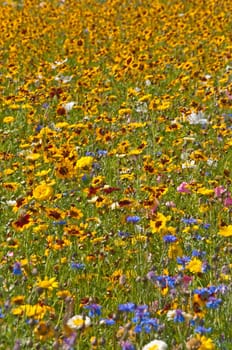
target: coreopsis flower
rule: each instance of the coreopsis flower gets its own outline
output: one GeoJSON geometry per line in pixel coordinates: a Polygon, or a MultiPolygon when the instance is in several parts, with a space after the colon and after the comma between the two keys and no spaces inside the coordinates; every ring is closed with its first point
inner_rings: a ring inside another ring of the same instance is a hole
{"type": "Polygon", "coordinates": [[[75,330],[80,330],[89,327],[91,324],[91,319],[87,316],[79,315],[75,315],[67,321],[67,325],[70,329],[75,330]]]}
{"type": "Polygon", "coordinates": [[[164,341],[160,340],[154,340],[152,341],[143,347],[142,350],[166,350],[168,349],[167,345],[164,341]]]}
{"type": "Polygon", "coordinates": [[[225,237],[231,237],[232,235],[232,225],[227,225],[229,226],[222,226],[219,230],[219,235],[225,237]]]}
{"type": "Polygon", "coordinates": [[[17,218],[17,220],[12,223],[12,227],[16,230],[18,231],[22,231],[30,227],[33,223],[32,218],[31,220],[31,215],[30,215],[26,213],[21,215],[17,218]]]}
{"type": "Polygon", "coordinates": [[[37,283],[36,286],[36,287],[41,289],[46,290],[52,291],[54,288],[58,288],[58,282],[57,282],[55,277],[48,279],[50,278],[46,277],[44,278],[46,279],[42,280],[39,278],[37,283]]]}
{"type": "Polygon", "coordinates": [[[49,322],[40,321],[36,327],[35,326],[34,332],[37,338],[38,338],[43,341],[52,338],[54,335],[54,331],[53,327],[49,324],[49,322]]]}
{"type": "Polygon", "coordinates": [[[49,306],[37,304],[33,305],[27,304],[23,304],[25,305],[20,305],[12,310],[12,314],[16,316],[24,316],[28,318],[32,318],[37,320],[41,320],[45,315],[48,311],[49,312],[53,313],[54,312],[53,308],[49,307],[49,306]]]}
{"type": "Polygon", "coordinates": [[[3,123],[10,123],[14,122],[15,118],[12,116],[8,116],[3,118],[3,123]]]}
{"type": "Polygon", "coordinates": [[[190,272],[195,273],[200,273],[202,272],[202,268],[203,264],[202,261],[196,258],[193,258],[186,266],[186,270],[187,268],[190,272]]]}
{"type": "Polygon", "coordinates": [[[93,162],[93,157],[89,156],[84,156],[86,157],[80,157],[82,158],[78,159],[75,166],[76,170],[88,169],[92,166],[93,162]]]}
{"type": "Polygon", "coordinates": [[[151,232],[154,233],[160,233],[164,231],[165,231],[166,227],[166,222],[170,220],[170,216],[165,217],[162,213],[158,212],[157,212],[154,218],[150,222],[151,232]]]}
{"type": "Polygon", "coordinates": [[[49,200],[52,196],[53,194],[53,190],[52,186],[45,184],[41,184],[34,188],[33,193],[33,197],[38,200],[41,201],[45,200],[49,200]]]}
{"type": "Polygon", "coordinates": [[[208,338],[204,336],[197,334],[196,337],[190,338],[188,342],[186,344],[187,350],[196,350],[194,349],[201,350],[214,350],[215,348],[215,346],[211,338],[208,338]]]}

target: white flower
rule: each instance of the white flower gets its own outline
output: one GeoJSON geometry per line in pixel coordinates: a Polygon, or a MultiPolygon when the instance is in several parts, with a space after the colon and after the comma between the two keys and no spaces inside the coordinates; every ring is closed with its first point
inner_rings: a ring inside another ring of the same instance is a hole
{"type": "Polygon", "coordinates": [[[69,76],[57,75],[57,77],[56,75],[54,79],[57,81],[60,81],[64,83],[68,83],[72,80],[73,76],[69,76]]]}
{"type": "Polygon", "coordinates": [[[188,119],[189,123],[194,125],[199,124],[204,125],[208,123],[208,121],[203,112],[201,111],[197,113],[193,112],[188,116],[188,119]]]}
{"type": "Polygon", "coordinates": [[[91,324],[91,320],[88,316],[76,315],[75,315],[67,321],[67,325],[70,329],[75,330],[86,328],[90,326],[91,324]]]}
{"type": "Polygon", "coordinates": [[[18,203],[14,200],[8,200],[7,202],[6,200],[6,204],[9,206],[14,206],[18,203]]]}
{"type": "Polygon", "coordinates": [[[143,347],[142,350],[167,350],[167,345],[164,341],[158,340],[154,340],[152,341],[143,347]]]}
{"type": "Polygon", "coordinates": [[[192,168],[196,168],[195,161],[193,160],[188,161],[188,159],[186,162],[182,163],[182,169],[192,168]]]}
{"type": "Polygon", "coordinates": [[[53,69],[57,69],[55,68],[67,62],[68,59],[67,58],[62,61],[55,61],[55,62],[51,64],[51,68],[53,69]]]}
{"type": "Polygon", "coordinates": [[[72,102],[74,101],[70,102],[69,102],[63,105],[63,107],[67,113],[68,112],[71,111],[74,106],[76,103],[77,102],[72,102]]]}

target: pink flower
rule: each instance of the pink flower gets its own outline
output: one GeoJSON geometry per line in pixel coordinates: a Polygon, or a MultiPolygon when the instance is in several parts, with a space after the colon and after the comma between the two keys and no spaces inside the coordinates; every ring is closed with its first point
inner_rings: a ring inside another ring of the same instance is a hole
{"type": "Polygon", "coordinates": [[[224,206],[226,206],[227,207],[232,205],[232,197],[229,195],[224,201],[224,206]]]}
{"type": "Polygon", "coordinates": [[[214,192],[216,197],[218,198],[222,196],[226,191],[226,190],[223,186],[219,186],[215,188],[214,187],[214,192]]]}
{"type": "Polygon", "coordinates": [[[186,182],[183,182],[177,187],[177,191],[181,193],[191,193],[191,191],[189,190],[187,186],[190,185],[186,182]]]}

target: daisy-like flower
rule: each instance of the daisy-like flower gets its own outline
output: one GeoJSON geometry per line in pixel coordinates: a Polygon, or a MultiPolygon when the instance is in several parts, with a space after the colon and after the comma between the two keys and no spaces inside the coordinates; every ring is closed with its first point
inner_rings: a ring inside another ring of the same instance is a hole
{"type": "Polygon", "coordinates": [[[164,341],[160,340],[154,340],[152,341],[143,347],[142,350],[167,350],[167,345],[164,341]]]}
{"type": "Polygon", "coordinates": [[[48,279],[48,277],[44,277],[46,278],[43,280],[39,279],[36,285],[38,289],[39,288],[46,290],[51,290],[49,291],[53,290],[53,289],[58,287],[58,282],[57,282],[55,277],[48,279]]]}
{"type": "Polygon", "coordinates": [[[190,272],[195,273],[201,273],[202,271],[202,261],[196,258],[193,258],[188,264],[186,267],[190,272]]]}
{"type": "Polygon", "coordinates": [[[40,184],[42,185],[38,185],[33,191],[33,195],[35,199],[40,200],[46,200],[50,199],[53,193],[53,189],[50,185],[44,184],[40,184]]]}
{"type": "Polygon", "coordinates": [[[228,237],[232,236],[232,225],[227,225],[229,226],[222,226],[219,231],[219,235],[224,237],[228,237]]]}
{"type": "Polygon", "coordinates": [[[202,111],[201,111],[197,113],[194,112],[189,115],[188,120],[190,124],[194,125],[201,124],[199,125],[204,125],[208,123],[208,119],[207,119],[202,111]]]}
{"type": "Polygon", "coordinates": [[[91,324],[91,319],[87,316],[79,315],[75,315],[67,321],[67,325],[70,329],[74,330],[78,330],[86,328],[90,326],[91,324]]]}
{"type": "Polygon", "coordinates": [[[84,156],[86,157],[81,157],[81,158],[77,160],[76,164],[76,168],[77,170],[82,169],[90,168],[92,165],[93,161],[93,157],[89,156],[84,156]]]}

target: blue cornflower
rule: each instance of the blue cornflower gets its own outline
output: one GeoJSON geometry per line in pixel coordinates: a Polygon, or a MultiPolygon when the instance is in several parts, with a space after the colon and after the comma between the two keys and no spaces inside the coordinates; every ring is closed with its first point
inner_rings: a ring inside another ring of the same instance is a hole
{"type": "Polygon", "coordinates": [[[108,151],[106,150],[98,150],[97,152],[99,156],[103,156],[107,155],[108,151]]]}
{"type": "Polygon", "coordinates": [[[167,235],[163,236],[163,239],[165,243],[172,243],[177,241],[177,237],[173,235],[167,235]]]}
{"type": "Polygon", "coordinates": [[[201,251],[194,249],[192,252],[192,256],[197,257],[203,257],[207,254],[206,253],[205,251],[201,251]]]}
{"type": "Polygon", "coordinates": [[[174,288],[176,283],[176,278],[174,277],[163,275],[165,276],[157,276],[155,277],[156,281],[158,281],[159,284],[161,288],[166,288],[167,286],[171,288],[174,288]]]}
{"type": "Polygon", "coordinates": [[[110,326],[115,324],[116,323],[114,319],[101,319],[100,322],[100,324],[104,324],[110,326]]]}
{"type": "Polygon", "coordinates": [[[125,238],[130,236],[130,233],[121,231],[119,231],[118,234],[121,238],[125,238]]]}
{"type": "Polygon", "coordinates": [[[72,262],[71,264],[71,268],[74,269],[81,270],[85,269],[85,264],[84,263],[80,263],[72,262]]]}
{"type": "Polygon", "coordinates": [[[43,125],[38,124],[35,129],[36,132],[40,132],[44,127],[43,125]]]}
{"type": "Polygon", "coordinates": [[[176,262],[177,260],[177,263],[183,266],[184,266],[190,262],[191,258],[187,256],[183,256],[181,257],[177,257],[176,262]]]}
{"type": "Polygon", "coordinates": [[[202,335],[203,334],[210,333],[212,330],[211,326],[210,328],[206,328],[203,326],[199,326],[195,328],[194,331],[196,333],[198,333],[202,335]]]}
{"type": "Polygon", "coordinates": [[[59,220],[61,221],[55,221],[54,220],[53,225],[66,225],[67,223],[67,221],[63,220],[59,220]]]}
{"type": "Polygon", "coordinates": [[[140,221],[140,217],[138,216],[128,216],[126,220],[128,223],[132,223],[135,224],[139,222],[140,221]]]}
{"type": "Polygon", "coordinates": [[[0,319],[4,318],[6,316],[2,313],[2,309],[0,307],[0,319]]]}
{"type": "Polygon", "coordinates": [[[210,266],[208,262],[206,261],[204,261],[202,265],[202,272],[204,273],[210,270],[210,266]]]}
{"type": "Polygon", "coordinates": [[[134,303],[129,302],[124,304],[119,304],[118,309],[119,311],[126,312],[133,312],[135,310],[136,306],[134,303]]]}
{"type": "Polygon", "coordinates": [[[135,326],[134,331],[136,333],[140,333],[144,330],[146,333],[150,333],[153,330],[157,330],[158,328],[158,324],[157,319],[153,318],[146,317],[142,318],[141,322],[135,326]]]}
{"type": "Polygon", "coordinates": [[[207,303],[206,302],[206,307],[211,309],[215,309],[218,308],[222,301],[221,299],[218,299],[214,297],[210,297],[207,303]]]}
{"type": "Polygon", "coordinates": [[[101,315],[101,307],[103,307],[97,304],[91,304],[89,305],[85,305],[84,308],[88,310],[89,310],[89,316],[92,317],[96,315],[98,316],[101,315]]]}
{"type": "Polygon", "coordinates": [[[197,223],[197,219],[193,218],[182,218],[182,222],[184,222],[186,224],[196,224],[197,223]]]}
{"type": "Polygon", "coordinates": [[[13,266],[13,274],[16,275],[22,275],[21,264],[19,262],[15,262],[13,266]]]}
{"type": "Polygon", "coordinates": [[[142,331],[142,325],[141,324],[137,324],[134,328],[134,332],[137,333],[141,333],[142,331]]]}
{"type": "Polygon", "coordinates": [[[90,156],[94,157],[95,155],[95,153],[90,151],[87,151],[85,154],[85,156],[90,156]]]}
{"type": "Polygon", "coordinates": [[[204,223],[203,226],[203,228],[208,229],[211,225],[208,223],[204,223]]]}
{"type": "Polygon", "coordinates": [[[135,315],[132,319],[132,322],[136,323],[139,322],[144,319],[149,317],[150,315],[150,313],[148,311],[148,306],[146,305],[140,305],[136,307],[135,312],[134,310],[135,315]]]}
{"type": "Polygon", "coordinates": [[[184,316],[183,315],[181,310],[177,309],[174,317],[174,322],[181,323],[179,322],[184,322],[185,320],[184,316]]]}

